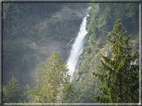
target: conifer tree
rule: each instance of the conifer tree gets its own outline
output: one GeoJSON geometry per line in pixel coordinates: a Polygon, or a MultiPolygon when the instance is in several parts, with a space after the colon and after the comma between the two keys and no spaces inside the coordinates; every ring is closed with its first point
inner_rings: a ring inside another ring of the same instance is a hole
{"type": "Polygon", "coordinates": [[[113,39],[109,40],[109,41],[111,45],[111,55],[107,56],[101,55],[102,56],[100,68],[103,72],[103,74],[94,72],[94,76],[98,78],[101,82],[103,85],[97,88],[102,93],[102,95],[92,97],[94,98],[92,99],[99,101],[97,102],[110,103],[138,103],[139,97],[139,75],[138,68],[139,70],[138,61],[138,51],[137,51],[134,53],[133,54],[132,47],[130,47],[129,42],[130,36],[126,38],[124,38],[124,34],[127,32],[122,28],[121,20],[118,20],[115,24],[113,31],[111,31],[111,36],[112,34],[113,39]]]}
{"type": "Polygon", "coordinates": [[[13,75],[12,78],[9,80],[7,85],[3,86],[3,103],[15,103],[22,102],[22,97],[19,87],[18,83],[15,77],[13,75]]]}
{"type": "Polygon", "coordinates": [[[60,56],[55,52],[54,52],[48,60],[46,64],[40,64],[38,70],[36,71],[35,78],[35,84],[36,84],[35,88],[31,89],[27,84],[26,89],[27,89],[26,93],[28,97],[30,104],[31,102],[36,103],[52,103],[65,102],[69,102],[70,98],[74,95],[74,90],[73,92],[72,86],[70,82],[70,77],[67,72],[68,72],[68,68],[67,70],[66,66],[60,56]]]}

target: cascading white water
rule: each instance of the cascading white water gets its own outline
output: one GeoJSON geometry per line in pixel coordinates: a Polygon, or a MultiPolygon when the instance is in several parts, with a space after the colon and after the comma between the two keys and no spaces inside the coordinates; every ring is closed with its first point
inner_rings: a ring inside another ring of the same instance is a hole
{"type": "Polygon", "coordinates": [[[83,49],[84,39],[87,33],[86,26],[87,19],[86,21],[86,19],[88,15],[86,15],[83,19],[82,24],[81,22],[80,30],[74,43],[72,46],[72,48],[70,54],[70,55],[67,62],[67,66],[69,69],[69,74],[71,77],[71,82],[73,79],[73,75],[75,71],[77,63],[78,63],[79,59],[80,56],[83,51],[83,49]]]}

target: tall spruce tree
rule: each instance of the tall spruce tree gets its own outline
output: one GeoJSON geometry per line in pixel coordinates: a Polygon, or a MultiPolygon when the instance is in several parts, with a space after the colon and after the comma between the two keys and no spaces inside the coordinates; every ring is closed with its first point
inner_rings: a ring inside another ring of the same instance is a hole
{"type": "Polygon", "coordinates": [[[67,72],[68,72],[68,68],[67,70],[66,66],[60,56],[55,52],[54,52],[48,60],[46,64],[40,64],[38,70],[36,71],[35,78],[35,84],[36,84],[35,88],[31,89],[27,84],[26,88],[27,90],[26,92],[29,102],[38,103],[54,103],[65,102],[69,102],[70,98],[74,95],[74,92],[72,88],[73,87],[70,81],[70,77],[67,72]]]}
{"type": "Polygon", "coordinates": [[[103,72],[103,74],[94,72],[94,76],[98,78],[102,84],[102,86],[99,86],[98,89],[102,94],[103,95],[95,96],[93,98],[93,99],[99,102],[108,103],[138,103],[139,101],[139,75],[138,68],[139,70],[138,61],[138,51],[134,52],[133,51],[131,46],[130,48],[129,42],[130,36],[126,38],[124,38],[124,34],[127,32],[122,28],[121,20],[118,20],[115,24],[113,31],[110,33],[113,39],[109,40],[109,41],[111,45],[111,55],[107,56],[101,55],[102,56],[100,68],[103,72]]]}

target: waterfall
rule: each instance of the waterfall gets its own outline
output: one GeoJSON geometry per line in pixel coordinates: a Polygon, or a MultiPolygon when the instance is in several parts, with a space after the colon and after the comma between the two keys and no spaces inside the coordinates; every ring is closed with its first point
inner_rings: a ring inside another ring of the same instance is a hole
{"type": "Polygon", "coordinates": [[[71,82],[73,79],[73,75],[75,71],[77,64],[79,60],[80,55],[82,54],[83,50],[84,39],[87,33],[86,26],[87,19],[86,21],[86,19],[88,15],[86,15],[83,19],[83,20],[80,26],[80,30],[77,36],[73,45],[72,44],[72,48],[70,54],[70,55],[67,62],[67,66],[69,69],[69,75],[71,76],[71,80],[70,78],[71,82]]]}

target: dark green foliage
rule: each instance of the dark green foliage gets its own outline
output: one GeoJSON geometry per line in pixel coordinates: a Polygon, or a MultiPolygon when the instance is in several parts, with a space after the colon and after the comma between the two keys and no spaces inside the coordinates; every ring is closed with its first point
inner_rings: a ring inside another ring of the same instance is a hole
{"type": "Polygon", "coordinates": [[[139,85],[138,68],[139,70],[138,61],[138,51],[134,53],[132,53],[132,49],[129,45],[129,41],[130,37],[129,37],[126,39],[124,39],[124,35],[126,32],[122,27],[121,20],[117,21],[111,34],[113,37],[113,39],[108,41],[111,43],[111,55],[107,56],[102,55],[101,63],[100,68],[103,72],[104,70],[103,74],[101,74],[96,72],[92,73],[100,80],[103,85],[97,89],[104,95],[100,96],[96,96],[93,98],[99,102],[106,103],[106,102],[113,103],[138,103],[139,93],[139,85]]]}
{"type": "Polygon", "coordinates": [[[31,102],[36,103],[50,103],[65,102],[65,103],[69,102],[70,98],[74,96],[75,93],[74,92],[72,88],[72,85],[70,81],[70,77],[71,76],[67,75],[68,70],[67,70],[66,66],[61,58],[57,53],[53,53],[45,65],[41,64],[40,63],[39,68],[36,72],[35,77],[35,84],[36,84],[35,88],[31,89],[27,84],[26,89],[26,93],[28,97],[30,104],[31,102]]]}
{"type": "MultiPolygon", "coordinates": [[[[76,80],[80,82],[77,82],[76,88],[81,89],[83,89],[84,92],[79,92],[81,96],[81,102],[92,102],[91,99],[89,100],[86,99],[88,95],[93,95],[97,96],[102,95],[96,88],[103,85],[101,83],[97,78],[98,77],[93,78],[92,73],[92,71],[103,73],[105,72],[98,67],[99,65],[100,67],[100,59],[102,58],[100,54],[110,54],[110,43],[105,39],[109,39],[111,37],[109,33],[113,28],[113,26],[116,20],[121,19],[122,21],[123,26],[126,28],[127,32],[128,36],[129,34],[133,34],[130,39],[130,43],[131,47],[135,47],[130,51],[134,51],[138,50],[138,9],[138,3],[91,3],[89,4],[91,8],[89,11],[89,16],[87,19],[87,23],[88,39],[87,44],[85,48],[83,59],[81,64],[77,70],[76,73],[77,75],[76,80]],[[85,83],[88,87],[90,91],[88,92],[88,90],[82,87],[85,81],[86,83],[88,79],[88,75],[89,76],[91,84],[85,83]],[[93,92],[91,92],[92,89],[93,92]]],[[[125,38],[127,35],[124,35],[125,38]]],[[[93,101],[96,102],[96,101],[97,100],[93,101]]]]}
{"type": "Polygon", "coordinates": [[[18,83],[15,77],[13,75],[12,78],[9,80],[7,85],[3,86],[3,103],[15,103],[22,102],[22,97],[21,92],[20,92],[18,83]]]}

